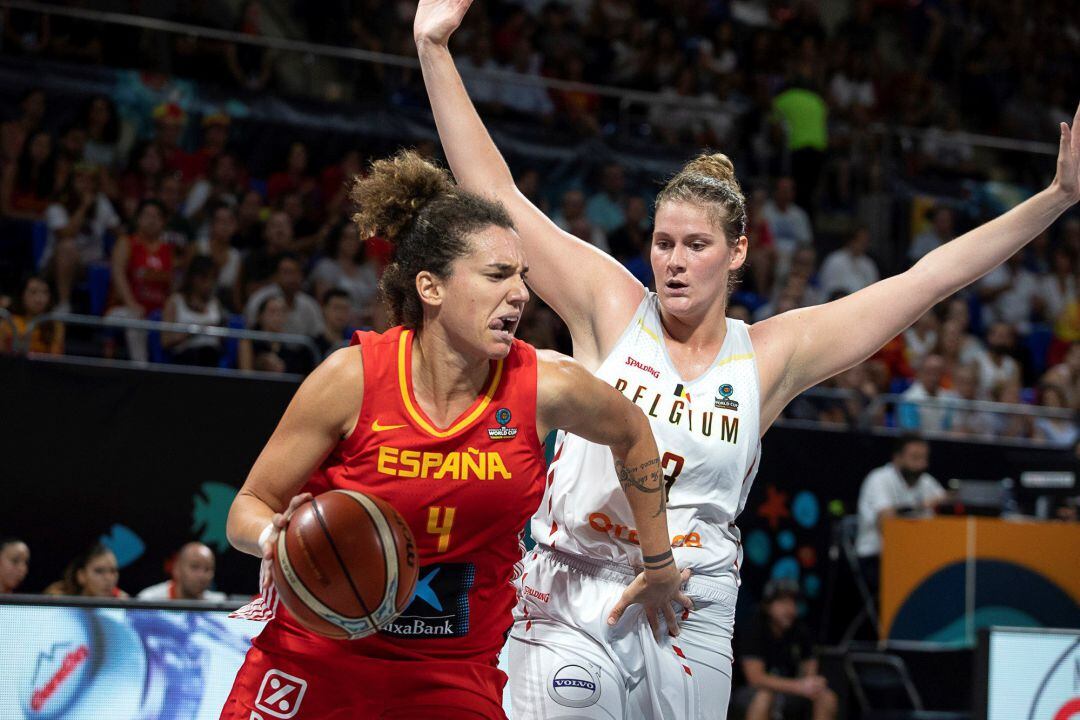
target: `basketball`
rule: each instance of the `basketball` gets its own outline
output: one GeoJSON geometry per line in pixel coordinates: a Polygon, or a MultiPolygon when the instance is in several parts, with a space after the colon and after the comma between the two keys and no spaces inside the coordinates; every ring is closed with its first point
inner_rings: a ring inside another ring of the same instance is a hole
{"type": "Polygon", "coordinates": [[[418,564],[414,538],[406,522],[392,506],[377,497],[354,491],[334,490],[320,495],[297,509],[284,530],[279,534],[272,565],[273,580],[282,602],[296,620],[311,631],[336,639],[358,639],[372,634],[399,616],[411,600],[418,577],[418,564]]]}

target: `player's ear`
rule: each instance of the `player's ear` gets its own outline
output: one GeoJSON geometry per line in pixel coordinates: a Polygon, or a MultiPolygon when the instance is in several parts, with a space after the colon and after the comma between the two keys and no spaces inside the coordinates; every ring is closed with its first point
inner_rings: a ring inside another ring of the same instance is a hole
{"type": "Polygon", "coordinates": [[[423,303],[434,306],[439,306],[443,303],[445,296],[445,287],[439,277],[427,270],[418,273],[415,282],[418,295],[423,303]]]}

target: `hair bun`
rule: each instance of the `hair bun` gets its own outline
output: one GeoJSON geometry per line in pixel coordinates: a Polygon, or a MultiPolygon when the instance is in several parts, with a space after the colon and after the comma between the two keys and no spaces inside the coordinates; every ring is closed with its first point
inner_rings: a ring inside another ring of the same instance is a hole
{"type": "Polygon", "coordinates": [[[700,155],[689,162],[683,169],[683,173],[703,175],[718,180],[724,181],[733,185],[735,189],[741,192],[741,188],[737,180],[734,165],[727,155],[720,153],[706,154],[700,155]]]}
{"type": "Polygon", "coordinates": [[[378,160],[373,163],[368,177],[356,177],[350,195],[358,210],[353,219],[363,231],[371,235],[379,235],[392,243],[413,222],[427,203],[440,196],[452,192],[455,186],[448,173],[443,169],[424,159],[413,150],[399,152],[391,158],[378,160]]]}

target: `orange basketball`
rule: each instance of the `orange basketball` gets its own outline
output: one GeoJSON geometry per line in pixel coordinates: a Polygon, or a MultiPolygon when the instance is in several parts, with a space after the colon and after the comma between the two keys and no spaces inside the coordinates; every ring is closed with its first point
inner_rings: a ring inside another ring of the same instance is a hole
{"type": "Polygon", "coordinates": [[[273,580],[281,601],[299,623],[312,631],[331,638],[356,639],[370,635],[398,617],[411,600],[418,577],[418,560],[413,536],[406,522],[390,504],[376,497],[355,491],[333,490],[320,495],[297,509],[284,530],[279,534],[272,565],[273,580]]]}

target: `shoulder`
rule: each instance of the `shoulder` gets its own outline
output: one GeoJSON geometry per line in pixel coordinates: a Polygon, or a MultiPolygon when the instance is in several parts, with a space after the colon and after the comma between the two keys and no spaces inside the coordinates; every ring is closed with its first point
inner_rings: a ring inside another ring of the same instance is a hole
{"type": "Polygon", "coordinates": [[[893,472],[890,462],[886,464],[871,470],[867,475],[864,481],[864,486],[870,487],[881,486],[887,483],[893,472]]]}
{"type": "Polygon", "coordinates": [[[168,596],[168,581],[149,586],[138,593],[137,596],[140,599],[166,599],[168,596]]]}

